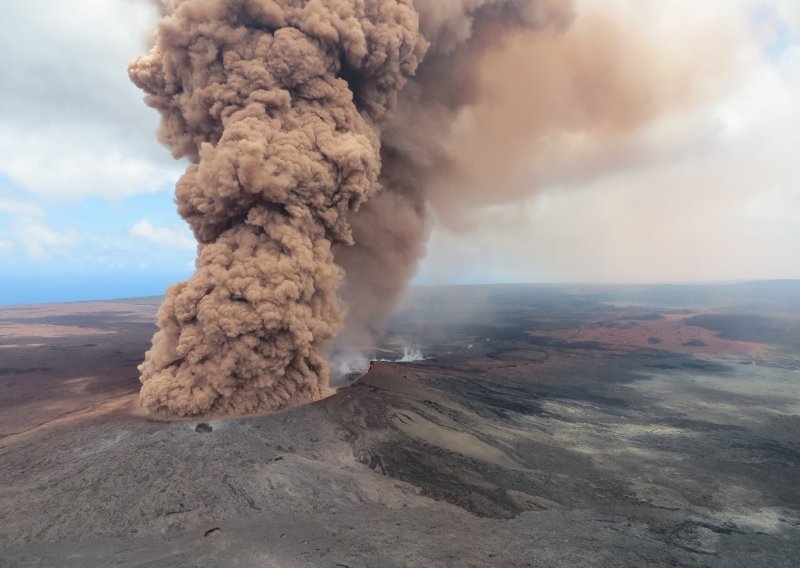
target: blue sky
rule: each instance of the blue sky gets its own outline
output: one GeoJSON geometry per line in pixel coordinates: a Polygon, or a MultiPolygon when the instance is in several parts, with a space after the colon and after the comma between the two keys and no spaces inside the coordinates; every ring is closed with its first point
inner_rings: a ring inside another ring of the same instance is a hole
{"type": "MultiPolygon", "coordinates": [[[[458,228],[434,222],[428,255],[415,282],[425,283],[523,281],[665,281],[800,278],[800,189],[796,168],[800,153],[800,3],[795,0],[709,0],[700,6],[688,0],[623,0],[613,5],[618,17],[636,20],[644,6],[659,19],[659,31],[700,29],[709,23],[735,36],[728,69],[715,79],[716,91],[704,103],[656,121],[638,135],[636,160],[581,182],[578,187],[555,180],[520,202],[468,212],[458,228]]],[[[126,76],[127,61],[145,49],[157,15],[146,0],[33,0],[0,6],[0,64],[4,70],[0,97],[0,304],[112,298],[161,294],[167,285],[191,274],[195,247],[190,233],[176,213],[172,198],[174,183],[186,164],[177,162],[154,140],[158,119],[126,76]]],[[[580,7],[596,0],[575,0],[580,7]]]]}
{"type": "MultiPolygon", "coordinates": [[[[2,263],[14,276],[5,278],[0,288],[4,303],[101,299],[162,294],[167,284],[187,277],[192,271],[195,247],[190,233],[175,213],[171,185],[166,185],[153,192],[115,199],[91,196],[76,200],[51,202],[47,200],[29,200],[16,202],[29,204],[29,210],[7,207],[0,200],[0,230],[4,235],[13,234],[18,238],[2,252],[2,263]]],[[[26,192],[5,176],[0,176],[0,195],[24,196],[26,192]]]]}
{"type": "Polygon", "coordinates": [[[176,213],[172,198],[174,183],[182,169],[153,138],[158,119],[142,102],[142,96],[126,78],[127,61],[146,48],[146,35],[157,17],[149,3],[133,1],[82,1],[70,3],[36,0],[29,3],[5,3],[0,10],[0,64],[9,71],[0,88],[0,261],[3,277],[0,283],[0,304],[128,297],[161,294],[167,284],[190,275],[195,249],[190,233],[176,213]]]}

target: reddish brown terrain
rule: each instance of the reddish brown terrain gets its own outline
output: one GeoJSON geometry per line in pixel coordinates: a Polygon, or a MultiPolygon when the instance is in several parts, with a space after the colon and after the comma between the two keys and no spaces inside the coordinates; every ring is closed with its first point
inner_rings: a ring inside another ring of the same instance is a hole
{"type": "Polygon", "coordinates": [[[25,431],[75,413],[117,405],[122,397],[132,398],[139,388],[137,367],[155,329],[154,322],[158,301],[126,302],[86,302],[67,304],[48,304],[0,308],[0,438],[25,431]]]}
{"type": "Polygon", "coordinates": [[[628,319],[624,317],[572,330],[561,330],[546,332],[532,332],[532,335],[576,343],[591,342],[600,344],[610,349],[617,349],[629,351],[646,348],[656,348],[676,352],[683,352],[716,356],[738,355],[743,356],[756,356],[765,354],[770,348],[769,344],[733,340],[720,337],[719,333],[686,323],[693,317],[704,314],[697,312],[691,312],[684,314],[648,314],[661,319],[628,319]]]}

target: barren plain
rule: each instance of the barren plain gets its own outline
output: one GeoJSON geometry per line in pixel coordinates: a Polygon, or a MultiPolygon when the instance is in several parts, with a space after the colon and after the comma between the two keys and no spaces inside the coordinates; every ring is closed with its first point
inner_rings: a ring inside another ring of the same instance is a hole
{"type": "Polygon", "coordinates": [[[376,361],[363,378],[324,401],[265,416],[197,422],[159,422],[142,415],[137,406],[137,365],[149,343],[158,299],[4,307],[0,317],[0,567],[17,567],[440,566],[623,567],[795,567],[800,559],[800,282],[771,282],[720,286],[585,287],[567,286],[503,286],[415,289],[373,355],[376,361]],[[403,350],[419,349],[425,359],[399,363],[403,350]]]}

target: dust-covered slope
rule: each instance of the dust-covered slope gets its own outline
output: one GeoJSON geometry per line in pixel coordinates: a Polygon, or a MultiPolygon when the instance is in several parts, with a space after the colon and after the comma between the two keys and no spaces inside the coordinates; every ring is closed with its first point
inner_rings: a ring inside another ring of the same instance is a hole
{"type": "MultiPolygon", "coordinates": [[[[5,417],[25,416],[24,424],[0,434],[0,566],[350,566],[709,566],[793,566],[800,555],[800,495],[797,490],[800,376],[787,360],[671,351],[557,338],[540,339],[582,319],[584,326],[649,325],[653,307],[615,308],[568,296],[537,303],[535,291],[498,291],[472,315],[457,305],[459,317],[430,319],[423,326],[409,309],[382,348],[381,358],[394,359],[413,341],[428,359],[407,363],[377,362],[359,382],[318,403],[267,416],[209,422],[212,431],[197,430],[198,422],[158,422],[141,415],[137,409],[135,360],[127,350],[148,341],[149,330],[125,323],[125,306],[83,305],[2,310],[1,368],[24,369],[38,356],[48,358],[37,372],[0,375],[0,387],[14,389],[3,407],[5,417]]],[[[139,320],[141,306],[127,316],[139,320]]]]}

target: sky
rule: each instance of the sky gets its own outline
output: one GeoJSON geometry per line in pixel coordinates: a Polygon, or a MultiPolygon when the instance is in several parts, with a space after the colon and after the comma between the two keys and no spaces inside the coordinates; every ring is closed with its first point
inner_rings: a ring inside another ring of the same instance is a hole
{"type": "MultiPolygon", "coordinates": [[[[679,49],[692,55],[693,44],[681,45],[682,30],[692,29],[726,36],[726,62],[712,72],[714,86],[699,100],[659,117],[635,135],[635,153],[587,176],[569,172],[541,181],[525,200],[468,211],[456,226],[434,222],[426,257],[414,282],[422,284],[507,282],[660,282],[800,278],[800,183],[796,172],[800,157],[800,3],[795,0],[607,0],[599,4],[631,25],[654,26],[667,57],[679,49]]],[[[0,99],[0,304],[117,298],[161,294],[166,286],[191,274],[195,252],[193,236],[176,213],[172,197],[175,182],[185,167],[154,139],[158,113],[147,107],[126,74],[129,60],[146,50],[157,16],[151,4],[142,0],[33,0],[0,5],[0,64],[4,70],[0,99]]],[[[528,184],[523,166],[513,183],[528,184]]]]}

